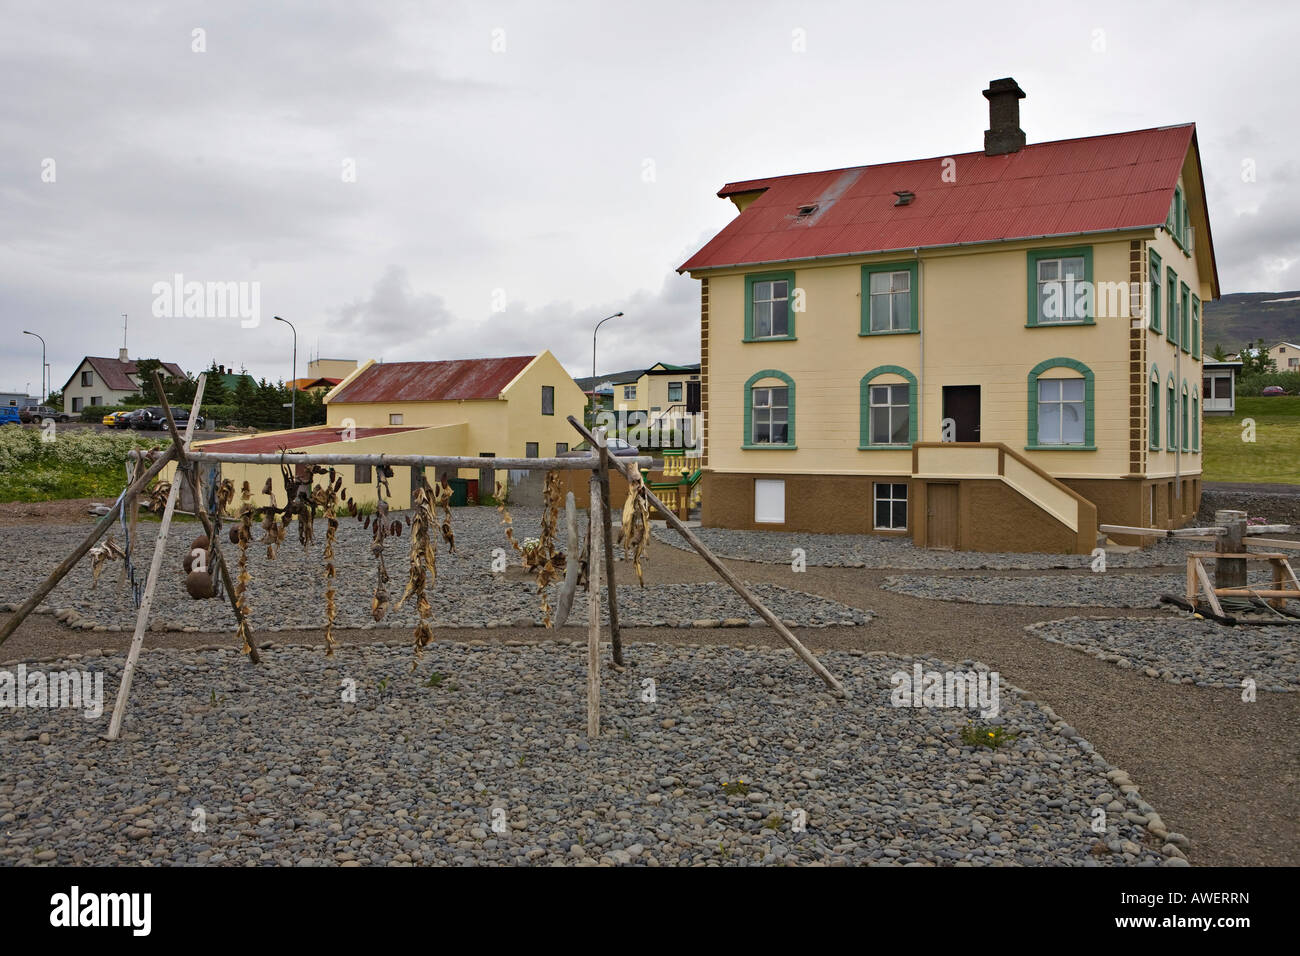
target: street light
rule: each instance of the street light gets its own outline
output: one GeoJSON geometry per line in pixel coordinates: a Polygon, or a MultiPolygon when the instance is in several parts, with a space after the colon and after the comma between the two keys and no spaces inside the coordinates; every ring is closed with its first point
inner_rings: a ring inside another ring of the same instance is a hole
{"type": "Polygon", "coordinates": [[[35,336],[40,339],[40,402],[43,406],[45,402],[45,373],[45,339],[41,336],[36,336],[36,332],[28,332],[24,328],[22,333],[26,336],[35,336]]]}
{"type": "Polygon", "coordinates": [[[293,387],[291,398],[291,429],[296,428],[296,395],[297,387],[296,383],[297,379],[296,372],[296,329],[291,322],[278,316],[273,316],[274,320],[283,322],[290,327],[293,332],[293,379],[292,383],[293,387]]]}
{"type": "Polygon", "coordinates": [[[596,335],[601,325],[613,318],[622,317],[625,313],[619,312],[600,320],[596,325],[593,331],[593,357],[592,374],[591,421],[592,426],[595,422],[596,400],[596,391],[597,383],[595,380],[597,375],[596,366],[596,335]]]}

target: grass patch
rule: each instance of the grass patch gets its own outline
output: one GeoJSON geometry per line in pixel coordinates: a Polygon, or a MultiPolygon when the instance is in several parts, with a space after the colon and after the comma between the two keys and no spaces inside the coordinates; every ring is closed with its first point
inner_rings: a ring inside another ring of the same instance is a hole
{"type": "Polygon", "coordinates": [[[104,498],[115,499],[125,487],[124,469],[120,466],[89,469],[55,463],[47,464],[32,464],[14,471],[0,472],[0,501],[25,503],[84,498],[104,498]]]}
{"type": "Polygon", "coordinates": [[[1234,416],[1205,415],[1203,423],[1203,481],[1289,483],[1300,481],[1300,396],[1254,397],[1238,397],[1234,416]],[[1254,442],[1242,440],[1248,433],[1245,418],[1254,421],[1254,442]]]}

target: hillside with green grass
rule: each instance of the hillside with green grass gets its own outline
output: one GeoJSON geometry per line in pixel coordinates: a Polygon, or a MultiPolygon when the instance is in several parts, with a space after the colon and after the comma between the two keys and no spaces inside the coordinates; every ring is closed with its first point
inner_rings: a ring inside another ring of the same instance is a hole
{"type": "Polygon", "coordinates": [[[1262,397],[1239,397],[1235,416],[1205,416],[1203,423],[1203,481],[1281,483],[1300,484],[1300,396],[1262,397]],[[1253,422],[1253,437],[1246,421],[1253,422]]]}
{"type": "Polygon", "coordinates": [[[1287,292],[1241,293],[1222,296],[1217,302],[1205,302],[1203,306],[1203,340],[1205,354],[1212,355],[1216,344],[1221,345],[1225,353],[1233,353],[1248,343],[1263,338],[1270,346],[1285,341],[1300,343],[1300,292],[1287,292]]]}

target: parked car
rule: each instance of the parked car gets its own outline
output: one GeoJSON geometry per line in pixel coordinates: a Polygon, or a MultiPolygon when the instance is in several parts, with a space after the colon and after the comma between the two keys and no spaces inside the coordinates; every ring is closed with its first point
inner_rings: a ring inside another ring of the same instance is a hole
{"type": "MultiPolygon", "coordinates": [[[[634,457],[640,454],[639,449],[622,438],[612,437],[606,439],[607,448],[616,456],[629,456],[634,457]]],[[[558,457],[569,457],[586,456],[591,452],[590,443],[583,441],[558,457]]]]}
{"type": "Polygon", "coordinates": [[[1273,385],[1262,388],[1261,395],[1266,396],[1277,396],[1287,394],[1285,388],[1277,385],[1273,385]]]}
{"type": "Polygon", "coordinates": [[[17,424],[21,424],[21,419],[19,409],[13,406],[0,406],[0,425],[17,424]]]}
{"type": "MultiPolygon", "coordinates": [[[[184,429],[188,423],[189,419],[189,412],[187,409],[177,408],[173,410],[173,419],[178,429],[184,429]]],[[[160,412],[156,425],[152,426],[162,430],[167,430],[167,424],[165,415],[160,412]]],[[[204,416],[199,415],[195,422],[195,426],[198,430],[203,428],[206,420],[204,416]]]]}
{"type": "Polygon", "coordinates": [[[160,406],[141,408],[133,413],[130,423],[131,429],[142,430],[155,429],[159,427],[159,422],[165,428],[165,416],[160,406]]]}
{"type": "Polygon", "coordinates": [[[126,413],[118,410],[117,412],[111,412],[103,416],[101,420],[101,424],[108,427],[114,427],[119,416],[120,416],[126,413]]]}
{"type": "Polygon", "coordinates": [[[120,429],[131,428],[136,417],[147,409],[133,409],[128,411],[118,413],[113,426],[120,429]]]}
{"type": "Polygon", "coordinates": [[[19,412],[21,422],[26,423],[41,422],[47,419],[52,419],[61,423],[65,423],[71,420],[71,415],[60,410],[55,409],[49,406],[38,405],[22,407],[19,412]]]}

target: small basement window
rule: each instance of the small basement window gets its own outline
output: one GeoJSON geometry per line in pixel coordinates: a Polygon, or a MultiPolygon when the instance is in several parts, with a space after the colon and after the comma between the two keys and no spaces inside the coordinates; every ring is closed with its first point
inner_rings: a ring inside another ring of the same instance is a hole
{"type": "Polygon", "coordinates": [[[874,528],[878,530],[907,530],[908,483],[887,483],[875,482],[874,487],[874,528]]]}
{"type": "Polygon", "coordinates": [[[402,425],[404,422],[404,418],[403,413],[390,413],[389,418],[389,425],[402,425]]]}
{"type": "Polygon", "coordinates": [[[756,479],[754,484],[755,494],[754,514],[756,523],[764,523],[783,524],[785,519],[785,480],[756,479]]]}

